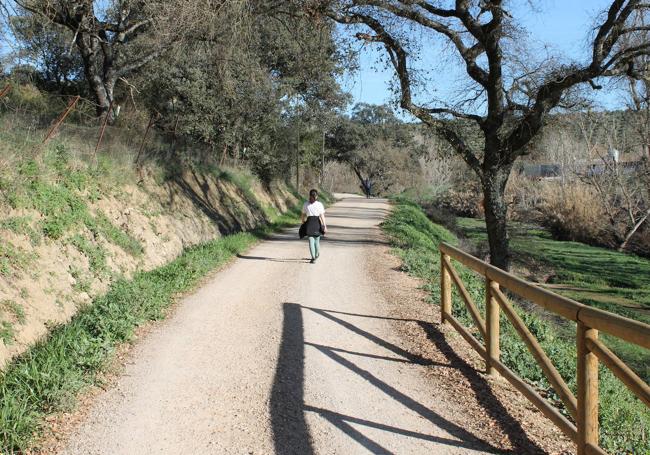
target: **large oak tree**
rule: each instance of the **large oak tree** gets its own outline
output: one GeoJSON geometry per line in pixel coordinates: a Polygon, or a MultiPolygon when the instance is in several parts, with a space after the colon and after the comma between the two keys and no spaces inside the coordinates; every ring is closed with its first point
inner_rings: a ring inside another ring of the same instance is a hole
{"type": "Polygon", "coordinates": [[[591,44],[590,58],[585,62],[558,63],[552,60],[527,60],[514,53],[516,34],[521,28],[510,2],[502,0],[323,0],[308,4],[315,15],[326,15],[339,23],[351,26],[359,40],[382,46],[397,76],[400,105],[443,137],[478,176],[482,186],[491,263],[506,270],[509,266],[508,234],[506,228],[507,206],[504,198],[505,188],[515,160],[528,152],[528,146],[542,128],[549,111],[561,105],[573,88],[585,83],[599,89],[599,79],[624,75],[638,78],[645,69],[634,63],[650,52],[650,42],[626,41],[625,37],[639,32],[639,24],[633,19],[639,15],[646,15],[650,4],[641,0],[612,0],[608,9],[598,18],[591,44]],[[425,38],[442,40],[459,60],[468,79],[468,97],[452,105],[423,100],[415,94],[417,78],[412,59],[425,38]],[[477,147],[455,126],[471,121],[481,133],[483,143],[477,147]]]}
{"type": "MultiPolygon", "coordinates": [[[[203,2],[175,0],[110,0],[102,2],[90,0],[14,0],[19,14],[28,15],[30,20],[60,27],[81,58],[85,79],[97,105],[97,116],[107,115],[115,98],[115,87],[119,80],[128,77],[165,53],[175,44],[192,33],[198,25],[215,19],[224,8],[225,0],[208,0],[203,2]]],[[[200,39],[210,39],[209,35],[200,39]]]]}

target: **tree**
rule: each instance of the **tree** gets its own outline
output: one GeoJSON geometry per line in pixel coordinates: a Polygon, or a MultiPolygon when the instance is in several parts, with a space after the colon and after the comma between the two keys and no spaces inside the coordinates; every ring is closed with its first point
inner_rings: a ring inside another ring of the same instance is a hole
{"type": "Polygon", "coordinates": [[[611,237],[611,245],[621,251],[625,250],[633,236],[637,233],[650,216],[650,171],[647,160],[643,159],[627,162],[619,162],[619,150],[635,155],[636,150],[625,140],[625,136],[619,132],[626,122],[632,123],[632,130],[636,129],[634,123],[629,121],[630,117],[634,118],[636,112],[632,111],[619,116],[615,115],[608,116],[589,114],[579,116],[576,123],[580,126],[583,142],[587,150],[587,157],[595,157],[596,161],[587,161],[591,165],[576,170],[580,179],[595,190],[606,218],[603,222],[608,225],[607,231],[611,237]],[[608,149],[609,153],[603,151],[608,149]]]}
{"type": "Polygon", "coordinates": [[[333,158],[338,161],[348,164],[359,180],[360,186],[366,195],[379,194],[386,191],[396,183],[398,173],[410,165],[414,167],[418,164],[416,159],[410,155],[414,147],[411,135],[404,124],[395,117],[391,109],[387,106],[359,103],[352,108],[352,114],[350,118],[341,117],[335,128],[331,130],[327,137],[328,147],[334,151],[333,158]]]}
{"type": "MultiPolygon", "coordinates": [[[[646,55],[640,55],[635,58],[634,67],[643,69],[643,77],[639,78],[629,74],[625,79],[627,86],[629,99],[628,107],[633,114],[632,120],[632,124],[640,140],[638,145],[640,146],[644,159],[650,160],[650,70],[650,56],[646,55]]],[[[622,41],[621,47],[629,47],[642,45],[645,42],[650,41],[650,28],[647,23],[647,18],[642,14],[636,14],[633,19],[635,31],[625,37],[622,41]]]]}
{"type": "Polygon", "coordinates": [[[45,22],[33,15],[13,17],[12,26],[15,36],[20,42],[20,56],[31,63],[40,73],[40,81],[46,90],[53,90],[61,93],[72,92],[78,92],[84,82],[83,77],[83,65],[79,55],[71,46],[71,36],[62,33],[58,26],[45,22]]]}
{"type": "Polygon", "coordinates": [[[85,79],[97,105],[97,116],[109,115],[109,109],[115,98],[115,88],[117,81],[128,76],[168,51],[179,38],[192,30],[193,25],[203,20],[210,20],[213,10],[219,11],[222,2],[218,0],[203,2],[191,2],[155,0],[110,0],[102,3],[89,0],[14,0],[22,14],[38,20],[45,24],[54,24],[66,30],[71,43],[76,47],[82,62],[85,79]]]}
{"type": "Polygon", "coordinates": [[[313,6],[315,15],[323,14],[340,23],[356,27],[356,38],[369,43],[377,43],[383,47],[397,77],[400,106],[429,126],[445,139],[479,177],[482,187],[491,264],[507,270],[510,260],[506,217],[507,207],[504,195],[507,182],[516,159],[528,153],[528,146],[542,128],[548,113],[565,102],[572,89],[581,84],[589,84],[597,90],[599,78],[626,75],[638,78],[643,68],[636,68],[635,59],[650,52],[650,44],[646,41],[628,46],[622,45],[622,39],[639,29],[631,23],[635,14],[645,15],[650,5],[640,0],[614,0],[600,20],[591,44],[591,57],[587,63],[574,62],[567,64],[523,58],[516,53],[512,42],[520,28],[508,2],[501,0],[460,0],[450,1],[404,0],[325,0],[313,6]],[[461,61],[468,78],[468,97],[454,105],[416,101],[416,72],[411,65],[411,45],[417,35],[443,39],[461,61]],[[473,147],[450,119],[474,123],[481,133],[483,142],[480,148],[473,147]]]}
{"type": "Polygon", "coordinates": [[[221,162],[229,158],[236,162],[245,161],[264,181],[288,173],[300,150],[311,149],[311,127],[322,123],[323,118],[340,105],[342,97],[336,79],[339,63],[331,35],[331,22],[323,22],[316,27],[300,14],[288,14],[279,2],[250,1],[245,6],[230,5],[220,13],[223,20],[202,22],[193,32],[196,37],[211,36],[211,40],[192,39],[188,44],[178,47],[150,65],[151,70],[133,81],[143,89],[146,104],[150,111],[161,114],[159,126],[191,140],[209,145],[211,155],[221,162]]]}

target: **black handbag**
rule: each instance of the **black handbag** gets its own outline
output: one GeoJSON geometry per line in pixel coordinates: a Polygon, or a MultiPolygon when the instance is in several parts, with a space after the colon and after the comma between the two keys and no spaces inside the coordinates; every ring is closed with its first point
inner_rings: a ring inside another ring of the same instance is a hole
{"type": "Polygon", "coordinates": [[[306,221],[304,224],[303,222],[299,228],[299,230],[298,234],[300,239],[303,239],[306,235],[306,221]]]}

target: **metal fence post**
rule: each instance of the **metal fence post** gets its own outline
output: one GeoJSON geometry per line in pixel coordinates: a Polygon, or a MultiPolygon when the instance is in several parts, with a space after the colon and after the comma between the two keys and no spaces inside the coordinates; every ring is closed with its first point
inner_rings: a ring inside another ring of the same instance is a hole
{"type": "Polygon", "coordinates": [[[93,159],[95,159],[103,138],[108,123],[109,117],[111,114],[112,109],[113,105],[113,100],[111,99],[108,109],[104,117],[100,131],[99,137],[94,151],[93,159]]]}
{"type": "Polygon", "coordinates": [[[69,102],[66,108],[62,113],[57,119],[43,140],[43,145],[48,141],[63,122],[67,116],[74,108],[81,97],[77,95],[69,102]]]}
{"type": "Polygon", "coordinates": [[[6,86],[0,92],[0,98],[4,97],[10,90],[11,89],[11,85],[10,84],[6,84],[6,86]]]}

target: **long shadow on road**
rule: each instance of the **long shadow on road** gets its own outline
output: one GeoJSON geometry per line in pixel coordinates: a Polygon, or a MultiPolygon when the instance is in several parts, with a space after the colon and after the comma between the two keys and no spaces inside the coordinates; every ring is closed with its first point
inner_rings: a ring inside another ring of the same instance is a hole
{"type": "Polygon", "coordinates": [[[275,376],[270,398],[270,411],[275,450],[276,455],[313,454],[311,439],[304,413],[304,327],[301,309],[299,305],[290,303],[283,303],[283,323],[282,336],[275,376]]]}

